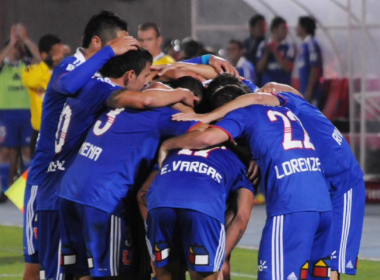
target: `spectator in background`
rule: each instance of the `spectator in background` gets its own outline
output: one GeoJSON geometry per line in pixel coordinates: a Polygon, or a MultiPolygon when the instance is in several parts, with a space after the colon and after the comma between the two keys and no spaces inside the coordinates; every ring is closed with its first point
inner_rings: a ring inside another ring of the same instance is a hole
{"type": "Polygon", "coordinates": [[[298,56],[298,63],[300,86],[300,91],[304,96],[307,101],[318,107],[321,100],[322,87],[321,82],[323,75],[323,66],[321,50],[318,43],[314,37],[316,28],[316,23],[313,18],[307,16],[303,17],[300,17],[296,29],[297,36],[301,38],[303,42],[298,56]]]}
{"type": "Polygon", "coordinates": [[[198,42],[193,39],[189,37],[182,39],[181,45],[180,56],[180,60],[185,60],[197,57],[200,53],[202,51],[202,47],[198,42]]]}
{"type": "Polygon", "coordinates": [[[33,156],[37,139],[41,124],[42,104],[43,96],[47,88],[47,86],[51,77],[52,71],[64,57],[65,49],[60,39],[54,35],[49,34],[41,37],[38,44],[38,47],[42,60],[39,64],[32,65],[25,68],[22,74],[22,81],[24,85],[28,90],[31,102],[30,112],[31,110],[31,123],[33,130],[30,141],[30,145],[31,155],[33,156]]]}
{"type": "Polygon", "coordinates": [[[30,151],[29,147],[31,131],[30,118],[30,102],[27,90],[23,85],[21,80],[22,72],[26,66],[31,62],[38,63],[41,59],[37,47],[29,40],[25,28],[21,25],[12,25],[10,41],[0,52],[0,174],[1,178],[0,201],[5,201],[6,199],[3,193],[7,188],[10,185],[14,182],[19,164],[19,159],[22,158],[22,164],[24,168],[28,167],[30,160],[30,151]],[[32,58],[28,57],[27,52],[31,53],[32,58]]]}
{"type": "Polygon", "coordinates": [[[153,65],[160,65],[173,63],[176,61],[172,57],[162,52],[161,47],[163,40],[160,31],[158,27],[155,23],[143,23],[138,28],[138,40],[140,47],[144,48],[144,49],[148,50],[153,57],[153,65]]]}
{"type": "Polygon", "coordinates": [[[295,56],[295,47],[289,42],[286,39],[288,32],[287,23],[282,17],[275,17],[271,23],[270,28],[272,37],[267,42],[263,41],[259,44],[257,55],[257,72],[261,74],[261,80],[260,84],[264,85],[269,82],[276,82],[291,85],[291,76],[294,64],[295,56]]]}
{"type": "MultiPolygon", "coordinates": [[[[257,70],[257,65],[256,56],[258,47],[261,42],[265,39],[266,27],[266,22],[264,16],[260,14],[257,14],[250,19],[249,24],[249,28],[250,36],[244,40],[243,44],[245,51],[245,56],[255,67],[257,70]]],[[[261,79],[260,75],[257,75],[256,82],[260,83],[261,79]]],[[[258,84],[259,87],[261,85],[259,84],[258,84]]]]}
{"type": "Polygon", "coordinates": [[[230,62],[238,71],[240,75],[246,79],[251,81],[256,84],[256,76],[255,69],[252,63],[249,61],[243,56],[244,52],[243,43],[242,45],[241,41],[235,40],[230,40],[227,49],[227,55],[230,62]]]}

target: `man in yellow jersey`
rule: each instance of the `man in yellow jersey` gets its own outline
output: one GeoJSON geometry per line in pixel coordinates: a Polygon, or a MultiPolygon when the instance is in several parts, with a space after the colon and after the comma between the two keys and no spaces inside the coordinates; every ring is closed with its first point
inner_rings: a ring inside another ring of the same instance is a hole
{"type": "Polygon", "coordinates": [[[139,46],[149,51],[153,58],[153,65],[157,65],[170,64],[175,62],[174,58],[162,52],[161,47],[163,40],[158,27],[155,23],[143,23],[138,28],[138,38],[139,46]]]}
{"type": "Polygon", "coordinates": [[[30,141],[30,145],[31,155],[33,156],[39,131],[40,130],[42,110],[42,105],[43,97],[50,79],[52,71],[64,57],[64,47],[60,39],[54,35],[48,34],[41,37],[38,44],[38,47],[42,60],[39,64],[31,65],[25,68],[22,74],[22,81],[24,85],[28,90],[31,103],[30,112],[31,110],[31,123],[33,130],[30,141]]]}
{"type": "Polygon", "coordinates": [[[12,184],[16,176],[21,151],[24,169],[28,167],[30,160],[30,154],[29,145],[31,132],[30,117],[30,102],[27,90],[23,85],[21,80],[22,72],[26,66],[32,62],[36,63],[40,61],[40,55],[36,46],[28,38],[25,28],[21,24],[12,25],[10,42],[0,51],[0,173],[1,179],[0,202],[5,201],[6,199],[3,192],[8,186],[12,184]]]}

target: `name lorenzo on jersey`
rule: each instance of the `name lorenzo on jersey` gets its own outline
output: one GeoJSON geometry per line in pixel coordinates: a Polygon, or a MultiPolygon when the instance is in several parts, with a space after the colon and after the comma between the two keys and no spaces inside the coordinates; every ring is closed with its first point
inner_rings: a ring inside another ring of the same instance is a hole
{"type": "Polygon", "coordinates": [[[289,176],[296,173],[312,171],[310,172],[321,172],[320,166],[321,164],[319,158],[311,157],[307,158],[304,158],[292,159],[288,161],[282,163],[282,164],[279,168],[276,164],[275,168],[276,174],[277,179],[280,179],[286,177],[284,176],[289,176]]]}
{"type": "Polygon", "coordinates": [[[185,172],[193,172],[203,174],[205,174],[211,177],[211,178],[219,183],[221,183],[222,178],[221,174],[217,172],[214,168],[202,162],[196,161],[188,162],[190,161],[173,161],[171,166],[168,164],[164,165],[161,169],[160,175],[166,174],[166,173],[174,171],[185,172]]]}
{"type": "Polygon", "coordinates": [[[81,149],[79,150],[78,154],[88,158],[92,160],[97,161],[99,157],[102,152],[102,148],[98,147],[87,142],[84,142],[82,145],[81,149]]]}

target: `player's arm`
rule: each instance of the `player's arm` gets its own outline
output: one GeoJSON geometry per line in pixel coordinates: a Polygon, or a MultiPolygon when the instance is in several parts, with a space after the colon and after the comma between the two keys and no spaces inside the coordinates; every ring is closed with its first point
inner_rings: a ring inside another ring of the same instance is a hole
{"type": "Polygon", "coordinates": [[[212,55],[202,55],[204,56],[194,58],[187,60],[181,62],[198,64],[209,65],[213,67],[217,73],[228,73],[232,74],[236,76],[239,76],[239,74],[235,67],[234,67],[226,60],[220,57],[212,55]]]}
{"type": "Polygon", "coordinates": [[[271,93],[275,93],[273,94],[279,93],[283,91],[286,92],[290,92],[301,97],[301,98],[305,98],[304,97],[299,91],[292,87],[288,85],[274,82],[270,82],[266,84],[259,90],[262,92],[271,93]]]}
{"type": "Polygon", "coordinates": [[[199,102],[199,98],[195,96],[192,92],[186,89],[176,88],[178,89],[149,89],[142,92],[132,91],[124,89],[120,89],[113,92],[108,99],[106,103],[108,107],[115,108],[121,108],[126,107],[138,109],[146,109],[151,108],[162,107],[174,104],[178,102],[184,103],[186,105],[193,107],[195,102],[199,102]]]}
{"type": "Polygon", "coordinates": [[[28,38],[26,30],[24,26],[20,24],[18,24],[16,30],[17,35],[20,39],[25,45],[28,49],[32,55],[32,62],[34,63],[38,63],[41,61],[41,57],[37,46],[28,38]]]}
{"type": "Polygon", "coordinates": [[[275,58],[279,64],[282,69],[287,72],[291,72],[293,69],[294,64],[293,61],[291,61],[282,56],[282,54],[276,49],[274,49],[273,52],[273,54],[275,58]]]}
{"type": "Polygon", "coordinates": [[[194,131],[172,138],[165,141],[162,145],[160,149],[159,156],[159,166],[161,167],[164,160],[169,152],[174,149],[203,149],[207,147],[216,145],[227,141],[230,139],[228,134],[223,130],[216,128],[211,127],[203,131],[194,131]]]}
{"type": "Polygon", "coordinates": [[[262,42],[263,45],[261,47],[258,52],[257,58],[258,60],[256,69],[258,73],[263,73],[266,68],[268,63],[269,55],[270,54],[269,47],[264,43],[266,42],[262,42]]]}
{"type": "Polygon", "coordinates": [[[248,224],[250,218],[251,210],[252,210],[254,197],[252,191],[244,188],[240,188],[237,192],[236,203],[236,212],[233,217],[232,221],[227,225],[226,232],[226,256],[229,255],[240,240],[244,233],[248,224]]]}
{"type": "Polygon", "coordinates": [[[196,64],[178,62],[175,63],[166,65],[154,66],[151,67],[151,71],[152,70],[160,71],[157,74],[161,79],[166,80],[177,79],[184,76],[192,76],[196,78],[201,77],[205,79],[214,79],[218,73],[214,69],[214,68],[208,65],[196,64]]]}
{"type": "Polygon", "coordinates": [[[234,110],[256,104],[272,106],[279,106],[280,103],[277,97],[269,94],[245,94],[226,104],[218,108],[210,113],[204,114],[186,114],[180,113],[173,115],[173,119],[179,121],[197,120],[205,123],[209,123],[218,120],[222,118],[230,112],[234,110]]]}
{"type": "Polygon", "coordinates": [[[124,37],[117,38],[113,40],[106,46],[86,61],[71,71],[70,72],[69,67],[75,67],[72,65],[61,65],[61,67],[66,67],[65,71],[56,79],[53,86],[56,91],[64,94],[73,95],[78,91],[84,87],[95,73],[110,59],[116,55],[120,55],[130,50],[136,50],[138,43],[133,37],[129,36],[122,36],[124,37]]]}
{"type": "Polygon", "coordinates": [[[146,196],[149,189],[153,181],[157,175],[159,171],[157,170],[156,170],[152,172],[151,173],[146,180],[143,185],[140,189],[137,194],[137,200],[138,202],[141,215],[144,221],[147,219],[148,211],[147,199],[146,196]]]}

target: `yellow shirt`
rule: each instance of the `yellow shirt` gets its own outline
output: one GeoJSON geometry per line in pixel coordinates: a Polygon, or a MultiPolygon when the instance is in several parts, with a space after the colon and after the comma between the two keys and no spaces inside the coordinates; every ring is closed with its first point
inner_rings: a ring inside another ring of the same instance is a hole
{"type": "Polygon", "coordinates": [[[22,74],[22,81],[24,85],[28,90],[30,96],[31,104],[31,122],[33,129],[39,131],[41,125],[42,107],[43,95],[46,90],[51,77],[51,71],[44,61],[38,64],[31,65],[25,68],[22,74]]]}
{"type": "Polygon", "coordinates": [[[165,53],[161,53],[161,54],[155,57],[154,57],[153,61],[153,65],[159,65],[170,64],[176,62],[173,57],[172,57],[168,55],[163,54],[165,53]]]}

